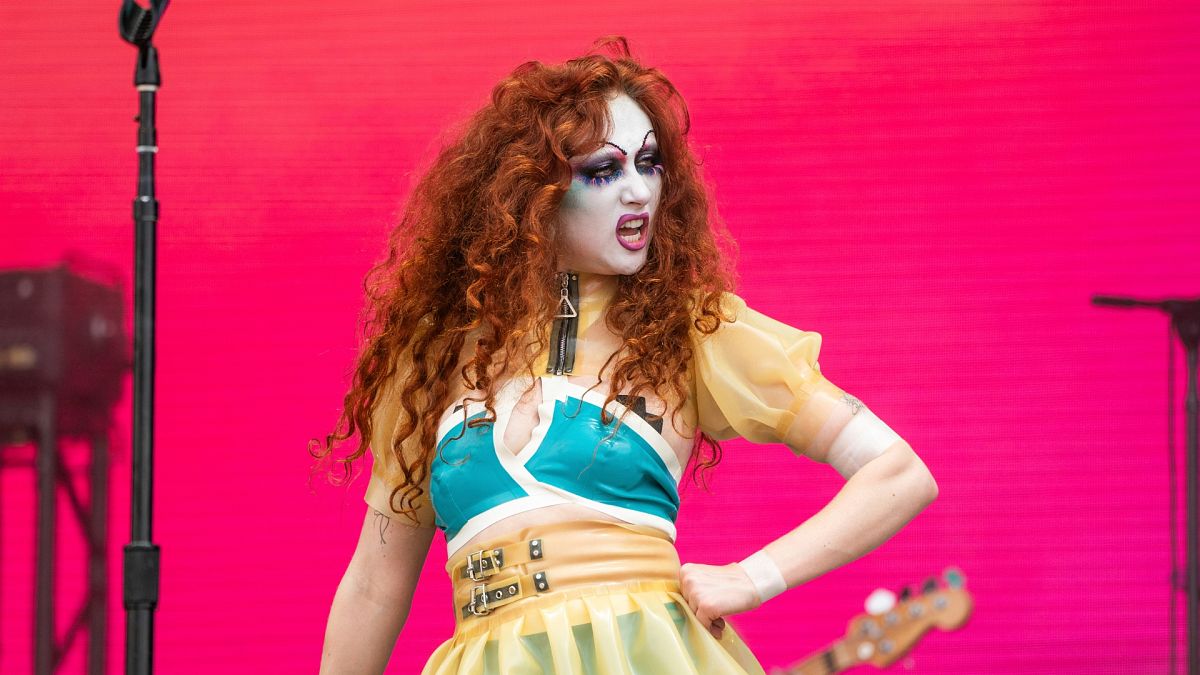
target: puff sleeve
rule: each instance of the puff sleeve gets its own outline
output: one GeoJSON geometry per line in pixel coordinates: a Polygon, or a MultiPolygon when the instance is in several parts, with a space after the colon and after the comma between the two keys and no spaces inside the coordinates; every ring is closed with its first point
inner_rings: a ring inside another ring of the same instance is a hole
{"type": "Polygon", "coordinates": [[[699,429],[720,441],[739,436],[756,443],[784,443],[794,452],[831,464],[845,477],[901,439],[859,401],[822,376],[818,362],[821,340],[819,333],[796,329],[749,308],[740,297],[727,293],[721,301],[727,319],[712,335],[695,334],[695,391],[699,429]]]}
{"type": "MultiPolygon", "coordinates": [[[[372,458],[371,473],[364,499],[371,508],[406,525],[413,525],[412,521],[405,517],[397,518],[391,506],[391,494],[403,477],[398,459],[392,449],[392,443],[397,427],[405,415],[396,388],[395,377],[382,390],[372,416],[372,434],[369,442],[372,458]]],[[[419,501],[417,509],[418,525],[422,527],[433,527],[435,522],[429,488],[429,479],[427,475],[423,487],[424,491],[419,501]]],[[[401,452],[407,454],[415,450],[416,438],[410,437],[401,445],[401,452]]]]}

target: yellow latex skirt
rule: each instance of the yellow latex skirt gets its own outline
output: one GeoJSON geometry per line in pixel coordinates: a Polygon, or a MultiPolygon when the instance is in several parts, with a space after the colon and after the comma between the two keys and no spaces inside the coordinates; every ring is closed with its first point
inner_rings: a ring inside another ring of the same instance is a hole
{"type": "MultiPolygon", "coordinates": [[[[455,634],[433,653],[422,675],[686,675],[762,675],[763,669],[729,624],[718,641],[698,621],[678,591],[679,559],[673,545],[662,532],[649,528],[602,521],[584,521],[529,528],[483,543],[481,551],[503,550],[505,561],[488,578],[472,580],[464,570],[471,551],[462,551],[446,564],[454,586],[455,634]],[[530,541],[539,550],[531,557],[530,541]]],[[[476,571],[484,556],[475,555],[476,571]]]]}

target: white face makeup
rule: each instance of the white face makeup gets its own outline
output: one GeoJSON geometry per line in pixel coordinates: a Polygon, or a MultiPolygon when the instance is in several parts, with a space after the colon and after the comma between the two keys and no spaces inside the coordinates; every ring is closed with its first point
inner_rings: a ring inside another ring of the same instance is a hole
{"type": "Polygon", "coordinates": [[[559,266],[561,270],[611,275],[629,275],[638,271],[645,263],[653,234],[651,223],[661,195],[662,167],[655,136],[648,116],[634,100],[625,94],[619,94],[607,102],[611,128],[604,145],[589,154],[571,157],[572,182],[560,205],[559,214],[560,236],[559,266]]]}

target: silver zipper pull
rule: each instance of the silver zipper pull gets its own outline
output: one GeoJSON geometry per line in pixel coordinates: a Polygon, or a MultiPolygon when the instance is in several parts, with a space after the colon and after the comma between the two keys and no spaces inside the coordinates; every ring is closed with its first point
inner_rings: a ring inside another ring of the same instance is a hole
{"type": "Polygon", "coordinates": [[[561,273],[560,300],[559,311],[554,318],[574,318],[578,316],[578,312],[570,301],[568,291],[568,283],[569,275],[565,273],[561,273]]]}

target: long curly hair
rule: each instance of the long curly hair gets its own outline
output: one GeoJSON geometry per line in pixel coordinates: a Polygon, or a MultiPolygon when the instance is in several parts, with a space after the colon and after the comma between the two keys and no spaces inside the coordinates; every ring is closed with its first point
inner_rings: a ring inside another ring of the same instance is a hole
{"type": "MultiPolygon", "coordinates": [[[[692,329],[713,333],[723,319],[719,296],[732,285],[731,240],[718,221],[696,159],[686,143],[691,119],[681,95],[663,74],[634,60],[623,37],[600,39],[590,54],[554,66],[532,61],[519,66],[493,89],[490,103],[474,114],[415,186],[390,237],[388,257],[370,270],[365,283],[364,340],[339,421],[323,442],[313,439],[310,453],[343,469],[335,484],[352,476],[352,463],[365,454],[372,437],[372,417],[386,384],[395,388],[402,411],[389,448],[401,470],[391,493],[392,510],[414,519],[437,450],[435,429],[453,391],[452,373],[484,403],[491,421],[497,379],[518,369],[533,370],[532,358],[547,345],[549,328],[557,309],[558,207],[573,178],[567,158],[599,148],[609,131],[607,99],[623,91],[643,108],[653,124],[664,169],[661,197],[653,222],[654,237],[645,266],[633,275],[621,277],[607,316],[608,327],[623,338],[622,348],[604,365],[612,384],[605,406],[620,392],[634,396],[650,392],[666,401],[682,402],[688,395],[692,329]],[[358,434],[354,451],[334,458],[334,447],[358,434]]],[[[697,432],[692,453],[693,474],[720,461],[720,445],[697,432]]]]}

